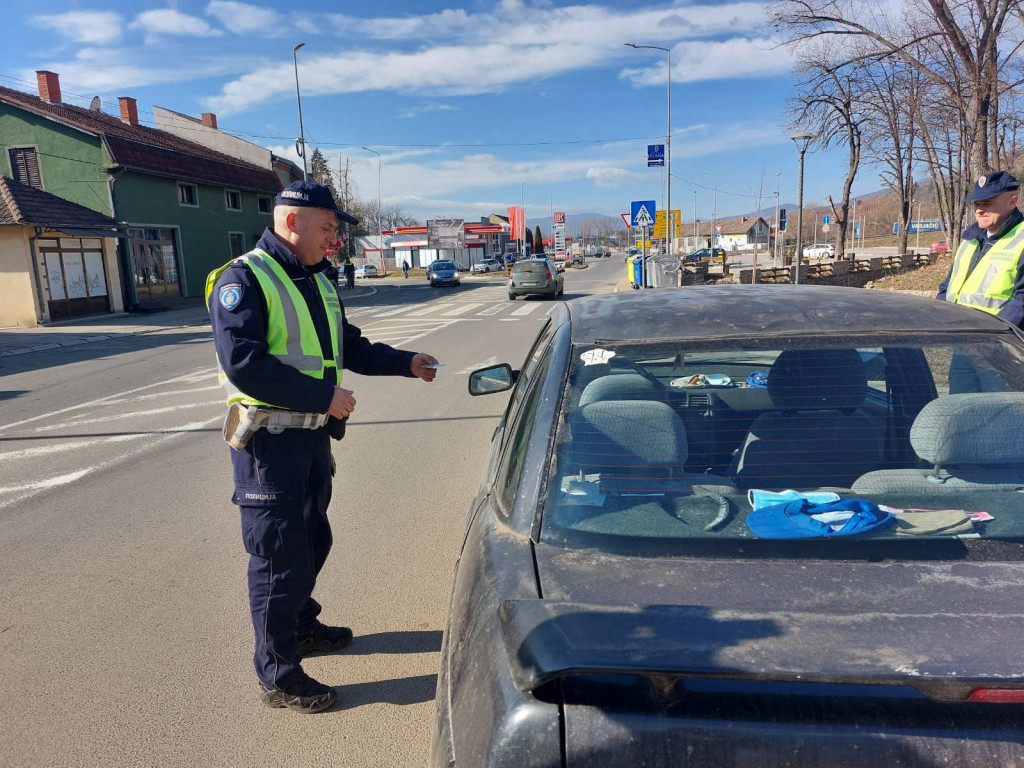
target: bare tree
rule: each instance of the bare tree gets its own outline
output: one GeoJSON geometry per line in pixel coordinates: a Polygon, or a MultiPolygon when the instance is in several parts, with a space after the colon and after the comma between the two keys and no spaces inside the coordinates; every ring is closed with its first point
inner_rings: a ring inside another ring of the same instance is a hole
{"type": "Polygon", "coordinates": [[[898,208],[898,253],[906,253],[909,227],[916,189],[915,174],[919,140],[918,118],[920,106],[927,83],[917,71],[895,58],[885,58],[862,67],[862,81],[868,95],[863,101],[866,157],[881,167],[880,179],[896,201],[898,208]]]}
{"type": "Polygon", "coordinates": [[[788,42],[823,41],[844,56],[844,64],[882,57],[897,58],[935,86],[960,117],[972,175],[985,174],[998,164],[998,132],[999,96],[1021,85],[1020,80],[1007,80],[1022,44],[1020,24],[1008,24],[1012,12],[1020,14],[1020,0],[907,0],[899,6],[881,0],[780,0],[773,8],[773,22],[788,42]]]}
{"type": "Polygon", "coordinates": [[[820,44],[804,45],[798,60],[796,94],[789,101],[789,111],[793,118],[791,126],[805,128],[815,134],[814,143],[825,149],[835,146],[845,147],[848,155],[847,170],[839,203],[828,197],[835,223],[835,252],[837,260],[843,258],[849,224],[851,189],[860,167],[862,146],[861,118],[860,113],[862,94],[860,80],[861,63],[845,64],[838,63],[831,52],[820,44]]]}

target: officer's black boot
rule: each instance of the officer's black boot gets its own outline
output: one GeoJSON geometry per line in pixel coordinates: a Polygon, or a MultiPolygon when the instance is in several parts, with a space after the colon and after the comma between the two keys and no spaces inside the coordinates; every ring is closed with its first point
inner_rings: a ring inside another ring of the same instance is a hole
{"type": "Polygon", "coordinates": [[[321,712],[333,706],[337,700],[337,694],[335,690],[309,677],[302,685],[296,688],[290,688],[288,692],[260,685],[260,699],[263,704],[272,708],[288,708],[302,713],[311,714],[321,712]]]}
{"type": "Polygon", "coordinates": [[[317,622],[315,629],[311,633],[297,636],[297,651],[300,658],[317,653],[332,653],[343,649],[350,645],[353,639],[352,630],[346,627],[331,627],[317,622]]]}

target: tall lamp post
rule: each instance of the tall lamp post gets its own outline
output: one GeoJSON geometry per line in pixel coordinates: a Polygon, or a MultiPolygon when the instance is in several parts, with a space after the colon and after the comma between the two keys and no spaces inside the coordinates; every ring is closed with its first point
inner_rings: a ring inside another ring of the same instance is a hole
{"type": "Polygon", "coordinates": [[[376,225],[378,232],[381,261],[381,265],[386,275],[386,266],[384,257],[382,219],[381,196],[381,171],[382,157],[380,152],[364,146],[360,148],[378,156],[378,187],[376,219],[376,225]]]}
{"type": "Polygon", "coordinates": [[[674,251],[673,244],[675,230],[672,224],[671,181],[671,122],[671,49],[666,47],[647,45],[639,45],[631,43],[625,43],[625,45],[634,49],[647,49],[663,51],[667,54],[667,121],[666,144],[666,235],[668,244],[667,253],[671,257],[674,251]]]}
{"type": "Polygon", "coordinates": [[[798,203],[798,222],[795,256],[796,263],[794,284],[799,284],[799,276],[802,259],[802,226],[803,204],[804,170],[805,154],[809,144],[814,138],[814,134],[807,131],[796,132],[791,137],[798,149],[800,159],[799,168],[798,203]]]}
{"type": "Polygon", "coordinates": [[[299,79],[297,65],[297,51],[301,48],[305,46],[305,43],[300,43],[293,47],[293,59],[295,76],[298,111],[300,130],[300,142],[303,165],[304,176],[308,178],[307,155],[306,145],[304,137],[304,131],[301,104],[301,98],[299,84],[299,79]]]}

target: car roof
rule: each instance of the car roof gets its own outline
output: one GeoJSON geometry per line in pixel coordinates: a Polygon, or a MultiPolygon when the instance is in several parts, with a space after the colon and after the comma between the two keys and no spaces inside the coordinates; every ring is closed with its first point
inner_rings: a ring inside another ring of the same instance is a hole
{"type": "Polygon", "coordinates": [[[930,298],[859,288],[801,285],[716,285],[606,294],[575,299],[565,304],[572,324],[572,343],[591,343],[595,341],[647,341],[663,339],[708,339],[803,334],[809,335],[877,333],[960,332],[1013,332],[1010,325],[982,311],[930,298]]]}

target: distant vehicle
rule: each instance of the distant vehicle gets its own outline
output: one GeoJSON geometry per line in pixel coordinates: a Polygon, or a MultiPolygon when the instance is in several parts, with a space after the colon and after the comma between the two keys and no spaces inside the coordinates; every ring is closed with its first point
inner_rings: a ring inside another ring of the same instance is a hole
{"type": "Polygon", "coordinates": [[[427,269],[427,279],[431,286],[435,287],[439,285],[452,285],[456,286],[460,285],[460,275],[458,267],[454,261],[448,260],[437,260],[430,264],[427,269]]]}
{"type": "Polygon", "coordinates": [[[606,250],[606,251],[603,252],[602,257],[605,258],[610,258],[611,254],[611,252],[606,250]]]}
{"type": "Polygon", "coordinates": [[[807,245],[803,247],[803,253],[804,257],[817,258],[832,258],[836,255],[834,245],[825,243],[807,245]]]}
{"type": "Polygon", "coordinates": [[[946,240],[941,240],[933,243],[932,244],[930,249],[932,253],[940,254],[944,254],[948,253],[948,244],[946,240]]]}
{"type": "Polygon", "coordinates": [[[360,279],[378,277],[379,273],[376,266],[372,264],[358,265],[355,270],[355,278],[360,279]]]}
{"type": "Polygon", "coordinates": [[[553,298],[562,295],[564,290],[564,278],[553,261],[546,259],[539,258],[519,261],[515,264],[509,277],[508,294],[510,302],[518,296],[538,295],[553,298]]]}
{"type": "Polygon", "coordinates": [[[502,265],[500,261],[494,258],[486,258],[475,263],[470,270],[471,273],[485,273],[502,270],[502,265]]]}
{"type": "Polygon", "coordinates": [[[717,261],[724,262],[726,255],[726,249],[719,247],[707,248],[697,250],[690,253],[685,256],[684,260],[689,261],[717,261]]]}

